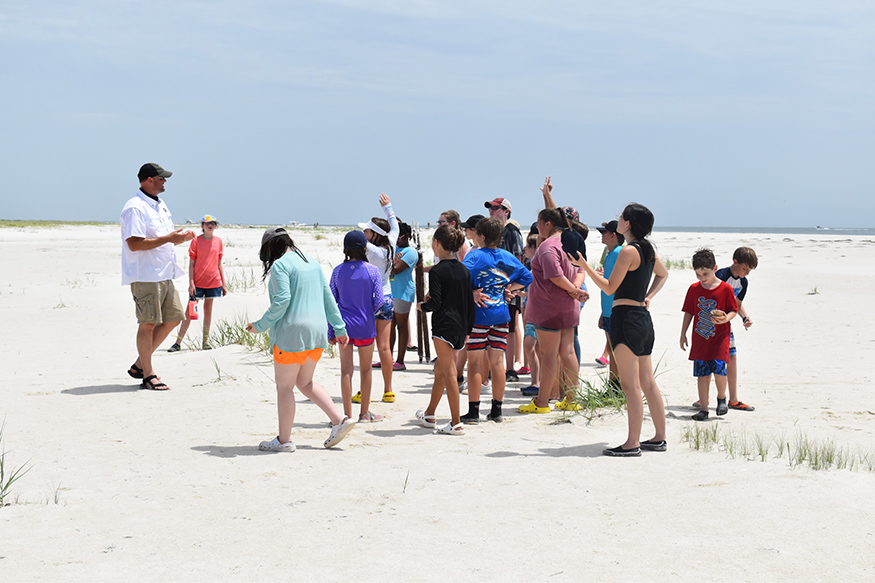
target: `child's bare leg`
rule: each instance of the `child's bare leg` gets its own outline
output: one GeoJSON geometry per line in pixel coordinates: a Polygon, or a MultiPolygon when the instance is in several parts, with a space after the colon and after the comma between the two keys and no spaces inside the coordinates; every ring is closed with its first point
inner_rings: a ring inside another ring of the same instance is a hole
{"type": "Polygon", "coordinates": [[[457,375],[457,380],[460,376],[464,377],[466,369],[467,359],[467,349],[463,348],[454,355],[456,365],[457,375]]]}
{"type": "Polygon", "coordinates": [[[541,390],[535,400],[536,406],[541,407],[549,407],[549,399],[553,397],[552,392],[557,382],[559,367],[559,360],[558,356],[561,337],[560,331],[553,331],[537,330],[537,338],[540,351],[541,371],[541,390]]]}
{"type": "Polygon", "coordinates": [[[737,355],[730,355],[727,365],[727,377],[729,393],[729,403],[735,403],[739,401],[737,387],[737,378],[738,372],[737,355]]]}
{"type": "Polygon", "coordinates": [[[372,361],[375,344],[371,343],[370,345],[358,347],[360,380],[361,401],[360,414],[364,415],[368,413],[372,389],[372,368],[370,364],[372,361]]]}
{"type": "Polygon", "coordinates": [[[568,402],[572,402],[577,398],[576,389],[579,383],[579,362],[575,353],[573,344],[574,338],[574,334],[573,329],[562,329],[560,333],[559,355],[562,386],[560,388],[562,392],[560,396],[568,402]]]}
{"type": "Polygon", "coordinates": [[[453,425],[460,423],[460,412],[459,393],[457,379],[457,371],[455,365],[455,354],[452,346],[445,342],[439,340],[434,343],[437,356],[437,360],[435,368],[435,382],[433,386],[430,403],[426,411],[426,415],[434,415],[445,388],[451,415],[451,421],[453,425]]]}
{"type": "Polygon", "coordinates": [[[329,418],[333,426],[338,424],[344,419],[335,406],[331,398],[321,385],[317,384],[312,381],[313,374],[315,370],[317,362],[309,358],[300,367],[295,384],[304,396],[308,398],[322,410],[329,418]]]}
{"type": "Polygon", "coordinates": [[[485,350],[473,350],[468,352],[468,402],[480,402],[481,384],[485,366],[485,350]]]}
{"type": "MultiPolygon", "coordinates": [[[[340,359],[341,387],[343,409],[345,416],[352,416],[352,378],[354,370],[354,347],[351,342],[346,345],[338,345],[340,359]]],[[[362,366],[362,374],[364,369],[362,366]]]]}
{"type": "Polygon", "coordinates": [[[203,323],[203,342],[206,343],[209,336],[209,332],[211,325],[212,314],[214,298],[204,298],[203,323]]]}
{"type": "Polygon", "coordinates": [[[393,326],[393,333],[397,326],[398,348],[396,363],[397,362],[403,365],[409,341],[409,327],[408,322],[409,318],[409,314],[400,314],[396,313],[394,316],[396,324],[393,326]]]}
{"type": "Polygon", "coordinates": [[[610,337],[607,331],[605,331],[606,341],[604,349],[601,358],[609,360],[612,360],[610,352],[611,352],[610,341],[610,337]]]}
{"type": "Polygon", "coordinates": [[[531,385],[539,388],[540,370],[540,364],[537,349],[537,342],[536,338],[529,336],[525,336],[524,342],[524,346],[528,361],[528,365],[530,369],[531,379],[531,385]]]}
{"type": "Polygon", "coordinates": [[[376,332],[377,330],[376,342],[384,385],[384,393],[392,392],[392,387],[393,357],[389,342],[390,338],[390,330],[392,322],[389,320],[378,320],[376,322],[376,332]]]}
{"type": "Polygon", "coordinates": [[[642,390],[647,401],[648,407],[655,430],[655,434],[651,441],[662,441],[666,440],[666,418],[664,404],[661,393],[657,385],[653,372],[651,356],[639,357],[639,380],[642,390]]]}
{"type": "Polygon", "coordinates": [[[628,429],[627,440],[620,446],[624,449],[632,449],[640,446],[640,435],[643,422],[643,404],[640,387],[639,366],[639,359],[624,343],[614,348],[614,355],[618,362],[618,369],[623,391],[626,397],[627,403],[628,429]]]}
{"type": "Polygon", "coordinates": [[[187,312],[185,319],[181,322],[175,343],[177,344],[181,344],[184,338],[191,323],[191,321],[188,317],[187,312]]]}
{"type": "Polygon", "coordinates": [[[700,410],[707,412],[709,404],[709,393],[711,374],[703,376],[697,377],[697,387],[700,405],[700,410]]]}
{"type": "Polygon", "coordinates": [[[290,441],[290,436],[294,421],[296,408],[294,393],[294,388],[302,365],[298,364],[290,364],[286,365],[275,363],[275,379],[277,390],[277,404],[279,428],[278,438],[281,443],[286,443],[290,441]]]}
{"type": "Polygon", "coordinates": [[[491,347],[487,347],[486,352],[487,357],[490,367],[493,372],[492,387],[492,391],[493,399],[499,401],[503,401],[506,383],[505,375],[502,370],[502,365],[505,360],[506,352],[499,349],[495,349],[491,347]]]}
{"type": "Polygon", "coordinates": [[[726,398],[727,381],[727,376],[714,374],[714,378],[717,391],[717,397],[720,401],[726,398]]]}

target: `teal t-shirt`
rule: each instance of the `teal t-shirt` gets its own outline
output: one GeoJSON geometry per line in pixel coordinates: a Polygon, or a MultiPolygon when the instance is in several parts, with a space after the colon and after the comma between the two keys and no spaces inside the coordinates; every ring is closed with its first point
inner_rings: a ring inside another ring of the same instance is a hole
{"type": "Polygon", "coordinates": [[[416,288],[414,278],[414,267],[418,260],[418,253],[413,247],[396,248],[395,255],[407,264],[409,268],[391,277],[390,281],[392,297],[409,302],[414,302],[416,297],[416,288]]]}
{"type": "Polygon", "coordinates": [[[252,324],[258,332],[270,331],[271,352],[275,344],[283,352],[300,352],[319,348],[328,349],[328,323],[332,326],[337,336],[346,335],[346,328],[321,266],[316,260],[306,255],[302,258],[294,251],[289,251],[272,265],[268,287],[271,304],[261,319],[252,324]]]}

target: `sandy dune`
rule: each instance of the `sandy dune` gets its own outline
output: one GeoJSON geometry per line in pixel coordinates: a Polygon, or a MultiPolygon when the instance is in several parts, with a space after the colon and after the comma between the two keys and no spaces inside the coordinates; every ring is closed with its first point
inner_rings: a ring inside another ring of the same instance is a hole
{"type": "MultiPolygon", "coordinates": [[[[134,358],[135,317],[129,290],[120,285],[119,229],[109,226],[0,230],[0,307],[5,333],[0,341],[0,405],[8,467],[27,462],[31,469],[12,489],[9,506],[0,509],[0,578],[4,581],[250,581],[261,575],[293,581],[873,581],[875,572],[875,474],[859,462],[854,470],[791,468],[787,458],[747,461],[720,451],[697,452],[681,441],[696,395],[689,361],[678,345],[683,297],[695,274],[676,268],[652,307],[657,336],[658,378],[669,412],[669,450],[632,459],[605,458],[600,450],[625,438],[625,416],[616,413],[597,418],[517,415],[520,382],[508,390],[505,423],[474,426],[461,439],[436,435],[411,423],[414,411],[425,406],[432,378],[429,367],[408,356],[408,372],[395,374],[397,403],[371,406],[386,417],[384,423],[358,426],[335,451],[320,447],[328,432],[325,416],[311,403],[299,399],[294,454],[263,454],[255,446],[276,433],[274,374],[266,356],[238,346],[157,355],[156,369],[173,390],[162,393],[144,391],[124,373],[134,358]]],[[[738,244],[751,245],[761,257],[745,305],[756,324],[739,335],[740,396],[758,409],[751,413],[730,411],[718,429],[793,440],[800,436],[875,460],[875,393],[873,387],[875,241],[849,236],[658,233],[653,237],[663,258],[686,259],[700,246],[712,246],[722,267],[738,244]]],[[[257,248],[261,229],[219,228],[226,247],[226,272],[241,283],[258,276],[257,248]]],[[[216,302],[216,319],[254,319],[268,306],[263,286],[238,284],[237,291],[216,302]]],[[[341,231],[303,229],[293,234],[299,245],[329,268],[341,260],[341,231]]],[[[584,309],[581,322],[582,376],[593,379],[604,336],[596,327],[596,301],[584,309]]],[[[316,376],[339,401],[339,360],[324,358],[316,376]]],[[[194,323],[189,338],[197,338],[201,325],[194,323]]]]}

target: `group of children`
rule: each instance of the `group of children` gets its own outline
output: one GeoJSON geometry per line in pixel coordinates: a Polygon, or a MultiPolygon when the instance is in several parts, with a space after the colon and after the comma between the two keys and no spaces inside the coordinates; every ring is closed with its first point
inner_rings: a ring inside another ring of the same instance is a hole
{"type": "MultiPolygon", "coordinates": [[[[479,422],[480,390],[491,376],[492,404],[486,420],[501,422],[505,388],[504,361],[508,340],[509,300],[519,296],[525,302],[533,283],[532,264],[543,241],[557,249],[545,276],[543,259],[534,261],[537,278],[532,292],[551,295],[549,301],[541,300],[545,318],[525,318],[524,351],[531,368],[518,372],[531,374],[533,383],[522,392],[537,398],[519,411],[526,413],[548,412],[547,397],[558,398],[558,378],[570,383],[556,335],[557,348],[544,359],[544,340],[553,341],[549,333],[569,328],[557,321],[557,304],[564,293],[577,302],[588,298],[583,280],[585,257],[572,255],[559,239],[566,222],[546,208],[526,240],[523,261],[499,246],[506,232],[501,220],[475,215],[463,224],[454,210],[442,214],[431,244],[436,264],[428,269],[428,295],[416,305],[412,273],[419,256],[409,245],[411,227],[397,220],[388,197],[381,193],[380,202],[386,218],[375,217],[343,238],[344,261],[334,269],[326,288],[342,319],[343,329],[328,325],[328,344],[338,345],[341,366],[342,424],[353,419],[352,403],[360,403],[358,423],[379,422],[383,417],[370,409],[373,353],[376,346],[384,383],[383,402],[394,402],[392,372],[403,369],[403,353],[408,343],[407,329],[411,309],[432,312],[432,338],[437,356],[431,397],[427,407],[416,412],[415,419],[421,425],[449,435],[464,435],[464,424],[479,422]],[[446,393],[450,410],[450,421],[439,429],[435,410],[446,393]],[[538,382],[544,367],[556,378],[537,404],[538,382]],[[353,395],[354,354],[359,356],[360,389],[353,395]],[[469,409],[462,415],[459,386],[467,384],[469,409]],[[391,355],[397,329],[399,361],[391,355]],[[548,288],[563,278],[572,288],[548,288]],[[467,357],[468,383],[461,372],[466,363],[459,354],[467,357]]],[[[739,400],[737,392],[737,356],[730,321],[740,314],[745,330],[753,323],[742,306],[747,288],[747,275],[758,265],[755,251],[743,246],[735,251],[732,265],[718,270],[713,252],[704,248],[695,253],[692,262],[698,281],[689,288],[684,303],[680,347],[689,348],[698,390],[696,421],[708,420],[710,379],[713,375],[717,389],[716,415],[725,415],[729,408],[750,411],[754,408],[739,400]],[[693,324],[691,343],[686,334],[693,324]]],[[[210,348],[208,341],[213,299],[227,294],[222,258],[222,240],[214,234],[219,222],[209,214],[202,221],[203,234],[190,243],[189,293],[191,300],[204,299],[203,349],[210,348]]],[[[599,326],[607,334],[604,354],[596,361],[610,366],[610,378],[621,391],[621,382],[611,330],[616,305],[614,294],[605,292],[625,241],[616,221],[608,221],[598,228],[605,251],[599,268],[591,273],[602,290],[599,326]]],[[[170,351],[178,351],[191,320],[187,316],[170,351]]],[[[606,455],[631,455],[632,447],[606,449],[606,455]]],[[[566,392],[556,409],[575,409],[566,392]]],[[[280,440],[269,449],[288,450],[280,440]]],[[[538,256],[545,257],[546,245],[538,256]]]]}

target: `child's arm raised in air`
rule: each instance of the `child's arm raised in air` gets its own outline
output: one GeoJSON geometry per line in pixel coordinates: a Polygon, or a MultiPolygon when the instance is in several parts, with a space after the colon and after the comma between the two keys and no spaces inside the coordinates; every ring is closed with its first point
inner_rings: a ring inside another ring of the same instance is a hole
{"type": "Polygon", "coordinates": [[[390,243],[393,247],[396,245],[400,230],[396,217],[392,208],[390,198],[385,193],[381,193],[380,198],[380,203],[385,213],[390,226],[390,230],[388,236],[390,243]]]}

